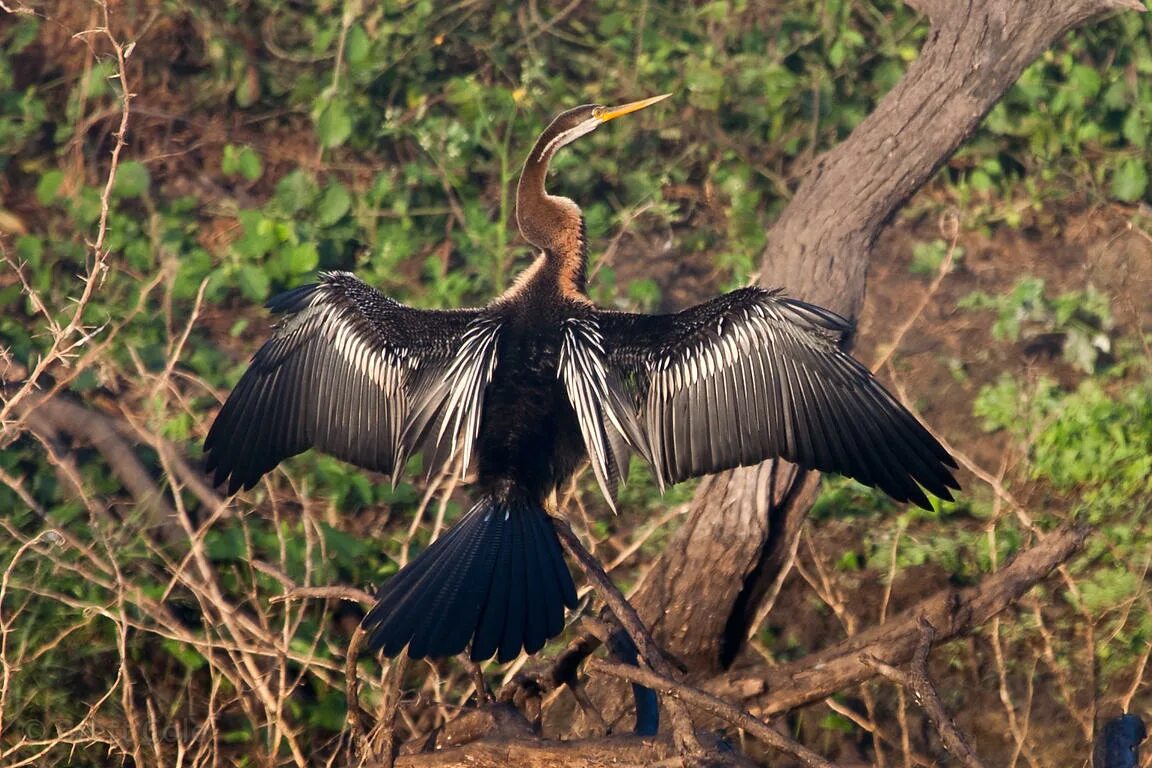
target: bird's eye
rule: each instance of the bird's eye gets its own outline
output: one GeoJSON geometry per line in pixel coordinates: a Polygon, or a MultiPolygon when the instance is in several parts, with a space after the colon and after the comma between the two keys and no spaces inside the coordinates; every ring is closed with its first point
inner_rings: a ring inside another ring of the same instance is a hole
{"type": "Polygon", "coordinates": [[[593,117],[598,118],[602,116],[605,111],[605,107],[598,105],[593,107],[592,114],[593,117]]]}

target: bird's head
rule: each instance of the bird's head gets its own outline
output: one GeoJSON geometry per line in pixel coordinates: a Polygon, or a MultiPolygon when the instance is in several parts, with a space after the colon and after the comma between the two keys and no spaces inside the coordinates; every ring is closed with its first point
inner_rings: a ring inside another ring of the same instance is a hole
{"type": "Polygon", "coordinates": [[[551,157],[558,149],[593,131],[601,125],[618,117],[635,112],[668,98],[672,94],[669,93],[613,107],[595,104],[579,106],[560,113],[544,132],[545,141],[538,143],[539,153],[535,159],[539,162],[551,157]]]}
{"type": "MultiPolygon", "coordinates": [[[[665,99],[670,93],[614,107],[599,105],[586,105],[567,110],[558,115],[538,139],[526,161],[518,187],[516,216],[522,234],[526,240],[542,250],[569,253],[579,262],[578,270],[582,270],[585,251],[582,214],[577,204],[567,198],[549,195],[545,189],[545,180],[550,160],[559,149],[613,119],[642,109],[665,99]]],[[[582,278],[575,282],[582,285],[582,278]]]]}

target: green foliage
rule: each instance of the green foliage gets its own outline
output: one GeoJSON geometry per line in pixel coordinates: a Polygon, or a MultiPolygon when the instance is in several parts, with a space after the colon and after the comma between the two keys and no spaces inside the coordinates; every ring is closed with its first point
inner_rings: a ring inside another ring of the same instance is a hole
{"type": "Polygon", "coordinates": [[[239,176],[247,181],[252,182],[259,180],[263,173],[263,164],[259,155],[254,149],[248,146],[239,146],[232,144],[226,144],[223,149],[223,154],[221,162],[221,172],[227,176],[239,176]]]}
{"type": "Polygon", "coordinates": [[[1113,350],[1111,335],[1113,324],[1109,298],[1090,285],[1083,291],[1067,291],[1052,299],[1047,298],[1044,280],[1024,276],[1009,293],[1001,296],[991,296],[983,292],[973,292],[959,302],[959,307],[976,310],[991,310],[997,315],[991,330],[995,339],[1013,341],[1025,341],[1043,334],[1059,336],[1064,359],[1086,373],[1095,372],[1107,363],[1113,350]]]}
{"type": "MultiPolygon", "coordinates": [[[[1007,432],[1024,456],[1023,475],[1044,489],[1037,522],[1047,528],[1071,518],[1090,523],[1097,533],[1088,540],[1088,552],[1072,566],[1076,587],[1065,592],[1066,599],[1094,621],[1107,621],[1111,632],[1095,647],[1104,675],[1127,675],[1132,656],[1152,638],[1152,624],[1144,614],[1130,620],[1126,608],[1147,592],[1141,572],[1147,569],[1152,542],[1145,519],[1152,511],[1152,375],[1145,360],[1135,356],[1103,372],[1085,378],[1073,387],[1062,386],[1047,376],[1028,381],[1006,373],[980,391],[973,408],[987,430],[1007,432]]],[[[1106,302],[1091,292],[1075,298],[1068,294],[1053,302],[1044,298],[1042,282],[1024,278],[1006,303],[1026,310],[1027,315],[1072,331],[1069,324],[1086,315],[1097,320],[1088,328],[1111,325],[1106,302]]],[[[1021,324],[1009,319],[1002,336],[1014,340],[1021,332],[1021,324]]],[[[1095,364],[1079,366],[1088,374],[1100,367],[1095,364]]],[[[973,303],[984,306],[986,296],[973,303]]]]}
{"type": "MultiPolygon", "coordinates": [[[[1152,377],[1147,377],[1135,385],[1113,392],[1098,379],[1087,379],[1071,392],[1045,378],[1025,388],[1019,381],[1007,374],[981,392],[974,405],[975,414],[983,418],[986,430],[1006,430],[1029,446],[1031,477],[1047,481],[1053,489],[1076,499],[1072,509],[1094,524],[1105,524],[1112,520],[1134,518],[1149,510],[1152,485],[1152,377]]],[[[1125,532],[1121,540],[1131,539],[1131,532],[1125,532]]]]}
{"type": "MultiPolygon", "coordinates": [[[[948,255],[951,245],[942,239],[938,238],[932,241],[918,243],[913,246],[913,258],[909,267],[911,272],[918,275],[933,276],[937,274],[948,255]]],[[[955,246],[952,256],[955,264],[962,262],[965,249],[961,246],[955,246]]]]}
{"type": "MultiPolygon", "coordinates": [[[[1149,155],[1146,150],[1152,137],[1152,76],[1152,46],[1147,19],[1137,14],[1123,14],[1062,41],[1029,68],[990,113],[980,133],[960,154],[960,162],[971,164],[965,180],[976,193],[994,186],[1007,193],[1028,175],[1049,183],[1070,175],[1092,181],[1102,196],[1125,202],[1152,201],[1152,191],[1148,187],[1149,155]]],[[[1020,223],[1019,211],[1004,213],[1009,224],[1020,223]]],[[[1060,185],[1046,184],[1047,195],[1061,192],[1060,185]]]]}

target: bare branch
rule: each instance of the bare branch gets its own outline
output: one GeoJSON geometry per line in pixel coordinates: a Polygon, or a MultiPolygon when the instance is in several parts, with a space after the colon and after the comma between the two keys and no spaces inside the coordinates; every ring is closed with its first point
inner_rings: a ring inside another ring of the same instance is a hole
{"type": "MultiPolygon", "coordinates": [[[[561,741],[548,740],[514,730],[509,734],[505,732],[509,724],[500,725],[500,718],[493,718],[493,728],[484,737],[466,744],[438,750],[398,756],[395,762],[396,768],[506,768],[511,765],[520,768],[603,768],[607,766],[648,766],[655,768],[750,768],[755,764],[732,751],[730,746],[710,734],[701,734],[706,744],[698,757],[682,757],[668,738],[651,739],[628,735],[561,741]]],[[[490,715],[480,714],[475,716],[482,722],[490,715]]]]}
{"type": "Polygon", "coordinates": [[[334,599],[360,603],[362,605],[373,605],[376,601],[375,597],[363,590],[352,587],[332,586],[320,586],[316,587],[292,587],[284,594],[270,599],[272,603],[294,600],[311,599],[334,599]]]}
{"type": "Polygon", "coordinates": [[[590,659],[585,666],[591,672],[599,672],[651,688],[685,702],[693,707],[714,715],[747,732],[768,746],[797,759],[810,768],[834,768],[833,764],[814,752],[774,730],[761,720],[735,707],[724,700],[699,689],[684,685],[654,672],[642,668],[610,663],[597,659],[590,659]]]}
{"type": "Polygon", "coordinates": [[[874,670],[861,660],[862,655],[873,656],[893,665],[909,661],[916,649],[920,639],[919,622],[922,616],[936,627],[941,641],[948,640],[981,625],[1012,604],[1080,550],[1089,533],[1088,527],[1063,527],[1049,534],[1031,548],[1020,553],[1015,560],[977,585],[963,590],[948,589],[931,596],[885,622],[794,662],[767,670],[763,675],[751,680],[717,678],[707,689],[719,692],[734,686],[748,695],[753,691],[762,713],[772,715],[817,701],[875,675],[874,670]]]}
{"type": "Polygon", "coordinates": [[[103,248],[107,232],[111,193],[114,187],[121,154],[125,146],[131,110],[130,105],[134,96],[129,87],[126,62],[135,43],[123,45],[111,31],[109,7],[106,0],[99,0],[103,21],[99,28],[77,33],[76,38],[97,34],[107,39],[113,48],[117,62],[116,78],[120,84],[120,121],[103,190],[100,198],[101,208],[95,239],[89,243],[91,255],[83,281],[84,286],[67,324],[53,334],[53,342],[49,350],[38,362],[21,388],[5,401],[0,411],[0,427],[6,425],[15,406],[37,388],[40,379],[48,368],[88,342],[92,333],[84,327],[83,316],[86,308],[102,281],[107,268],[108,251],[103,248]]]}
{"type": "Polygon", "coordinates": [[[47,398],[38,396],[18,405],[17,413],[36,431],[44,435],[49,432],[69,434],[86,442],[96,448],[107,462],[109,467],[136,501],[138,506],[147,516],[153,529],[160,539],[167,542],[182,540],[185,536],[177,520],[177,513],[132,448],[121,436],[107,416],[63,396],[47,398]]]}
{"type": "MultiPolygon", "coordinates": [[[[566,552],[576,561],[588,580],[596,589],[633,640],[641,657],[655,671],[666,676],[672,673],[671,666],[642,623],[634,608],[630,605],[593,556],[586,551],[566,521],[554,520],[554,525],[566,552]]],[[[671,722],[674,739],[681,754],[697,754],[701,748],[686,708],[676,702],[667,702],[667,708],[671,722]]]]}
{"type": "Polygon", "coordinates": [[[913,657],[910,670],[905,672],[865,654],[861,660],[882,676],[908,690],[926,712],[940,736],[945,748],[959,759],[967,768],[983,768],[983,763],[972,749],[963,733],[958,729],[949,713],[945,709],[928,672],[927,663],[935,636],[935,630],[927,620],[921,618],[919,626],[921,638],[913,657]]]}

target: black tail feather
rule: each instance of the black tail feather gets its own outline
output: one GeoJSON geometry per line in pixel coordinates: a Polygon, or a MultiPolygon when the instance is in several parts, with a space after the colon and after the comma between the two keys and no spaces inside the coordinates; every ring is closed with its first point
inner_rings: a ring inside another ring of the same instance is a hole
{"type": "Polygon", "coordinates": [[[471,640],[471,658],[482,661],[496,654],[501,662],[514,658],[523,649],[532,654],[563,629],[564,607],[576,607],[576,591],[552,523],[540,504],[519,493],[489,495],[478,502],[459,522],[381,588],[377,604],[363,620],[368,649],[379,649],[391,657],[407,647],[411,658],[451,656],[462,652],[471,640]]]}

